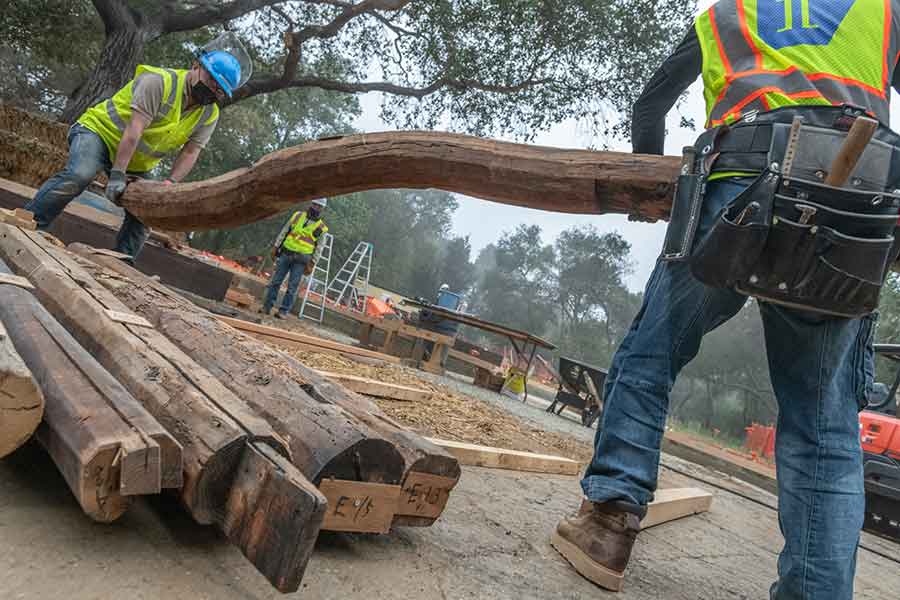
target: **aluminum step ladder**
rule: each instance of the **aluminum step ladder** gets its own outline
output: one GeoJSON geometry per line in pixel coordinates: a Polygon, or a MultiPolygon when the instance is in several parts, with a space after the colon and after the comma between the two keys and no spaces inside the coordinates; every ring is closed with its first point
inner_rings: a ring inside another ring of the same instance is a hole
{"type": "Polygon", "coordinates": [[[326,293],[326,300],[336,306],[347,304],[351,311],[364,313],[369,290],[369,282],[373,249],[373,244],[366,242],[359,242],[354,250],[328,286],[326,293]]]}
{"type": "Polygon", "coordinates": [[[322,324],[324,318],[327,284],[330,272],[330,264],[333,242],[333,236],[325,232],[322,242],[322,248],[313,270],[308,279],[301,306],[297,316],[301,319],[306,318],[322,324]]]}

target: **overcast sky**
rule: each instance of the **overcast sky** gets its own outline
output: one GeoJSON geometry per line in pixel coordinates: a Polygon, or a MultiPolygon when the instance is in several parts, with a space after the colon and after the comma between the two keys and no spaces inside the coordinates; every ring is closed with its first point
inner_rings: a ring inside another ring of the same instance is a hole
{"type": "MultiPolygon", "coordinates": [[[[665,233],[665,223],[650,224],[629,222],[624,215],[576,215],[548,212],[505,205],[458,195],[460,206],[454,217],[453,230],[456,235],[469,236],[473,249],[473,261],[480,249],[497,240],[503,231],[510,230],[521,224],[537,224],[542,228],[545,243],[551,243],[561,231],[577,224],[593,224],[602,231],[617,231],[631,243],[635,272],[625,281],[632,291],[642,290],[659,253],[665,233]]],[[[591,141],[580,133],[575,123],[563,123],[537,136],[533,143],[566,148],[586,148],[591,141]]],[[[359,130],[369,132],[395,129],[379,119],[380,95],[369,94],[360,97],[363,113],[354,125],[359,130]]],[[[699,132],[679,127],[679,109],[672,110],[668,118],[668,131],[665,147],[666,154],[679,155],[683,146],[692,144],[699,132]]],[[[704,121],[705,111],[700,80],[690,88],[687,100],[680,108],[681,113],[688,117],[693,117],[698,125],[704,121]]],[[[892,125],[897,129],[900,102],[895,94],[892,100],[892,125]]],[[[619,142],[611,143],[611,149],[630,152],[630,143],[619,142]]],[[[714,0],[699,0],[700,11],[711,5],[714,0]]]]}

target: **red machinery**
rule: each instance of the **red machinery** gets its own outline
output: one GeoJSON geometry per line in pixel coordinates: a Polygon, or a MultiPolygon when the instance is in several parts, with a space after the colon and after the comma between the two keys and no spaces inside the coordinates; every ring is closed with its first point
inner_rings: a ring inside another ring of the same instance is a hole
{"type": "MultiPolygon", "coordinates": [[[[897,414],[896,394],[900,385],[900,368],[890,390],[884,384],[875,384],[875,389],[869,406],[860,413],[860,426],[861,440],[864,452],[864,467],[866,498],[866,514],[865,529],[900,540],[900,419],[897,414]]],[[[875,354],[900,362],[900,345],[890,344],[875,344],[875,354]]]]}

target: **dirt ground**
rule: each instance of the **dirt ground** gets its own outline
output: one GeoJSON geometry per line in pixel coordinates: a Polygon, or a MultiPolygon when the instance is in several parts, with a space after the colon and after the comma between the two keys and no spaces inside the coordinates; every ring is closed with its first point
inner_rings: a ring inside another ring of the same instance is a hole
{"type": "MultiPolygon", "coordinates": [[[[430,529],[402,529],[385,536],[322,534],[297,598],[357,600],[407,598],[472,599],[593,599],[597,598],[693,600],[762,599],[775,572],[776,554],[781,543],[773,510],[717,488],[712,511],[641,532],[622,594],[607,594],[578,576],[548,543],[548,535],[558,518],[573,508],[578,498],[577,478],[467,468],[442,518],[430,529]]],[[[141,499],[121,521],[111,525],[95,525],[84,517],[52,463],[38,447],[30,445],[0,462],[0,598],[30,600],[158,599],[259,600],[281,598],[213,528],[195,525],[174,501],[164,498],[141,499]]],[[[860,551],[856,599],[882,600],[900,595],[900,571],[895,563],[866,550],[860,551]]],[[[706,486],[664,469],[662,480],[665,486],[706,486]]],[[[682,466],[716,482],[717,475],[686,464],[682,466]]]]}
{"type": "MultiPolygon", "coordinates": [[[[383,536],[322,533],[300,590],[290,598],[361,600],[404,598],[471,599],[639,599],[704,600],[765,598],[775,574],[777,554],[782,542],[777,523],[774,496],[721,473],[664,454],[660,478],[662,487],[700,487],[715,493],[712,511],[641,532],[622,594],[606,593],[580,577],[549,545],[548,537],[559,518],[575,509],[581,496],[577,478],[466,467],[441,519],[431,528],[402,528],[383,536]]],[[[85,518],[52,462],[36,444],[30,444],[0,462],[0,600],[174,599],[255,600],[282,598],[214,528],[194,524],[172,497],[141,498],[117,524],[98,525],[85,518]]],[[[483,444],[563,455],[583,462],[590,458],[592,432],[573,420],[545,414],[540,398],[525,404],[474,388],[454,378],[440,378],[395,365],[373,366],[326,354],[297,353],[311,367],[428,388],[435,393],[428,403],[377,400],[386,412],[421,433],[483,444]]],[[[899,546],[864,533],[864,549],[860,549],[856,599],[900,598],[899,546]]]]}

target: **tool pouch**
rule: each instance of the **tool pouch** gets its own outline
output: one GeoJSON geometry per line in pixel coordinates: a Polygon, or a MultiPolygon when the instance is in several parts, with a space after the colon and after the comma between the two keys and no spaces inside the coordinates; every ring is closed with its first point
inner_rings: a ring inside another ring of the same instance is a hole
{"type": "Polygon", "coordinates": [[[881,288],[890,265],[897,256],[894,234],[898,216],[898,197],[883,194],[830,187],[816,182],[793,179],[783,182],[773,199],[771,221],[763,250],[745,278],[738,280],[734,286],[737,291],[779,304],[845,317],[856,317],[868,314],[877,308],[881,288]]]}
{"type": "Polygon", "coordinates": [[[720,212],[710,230],[696,242],[689,261],[691,271],[695,278],[712,287],[731,287],[737,282],[750,276],[765,247],[770,228],[773,200],[781,180],[780,175],[767,169],[749,186],[720,212]]]}

